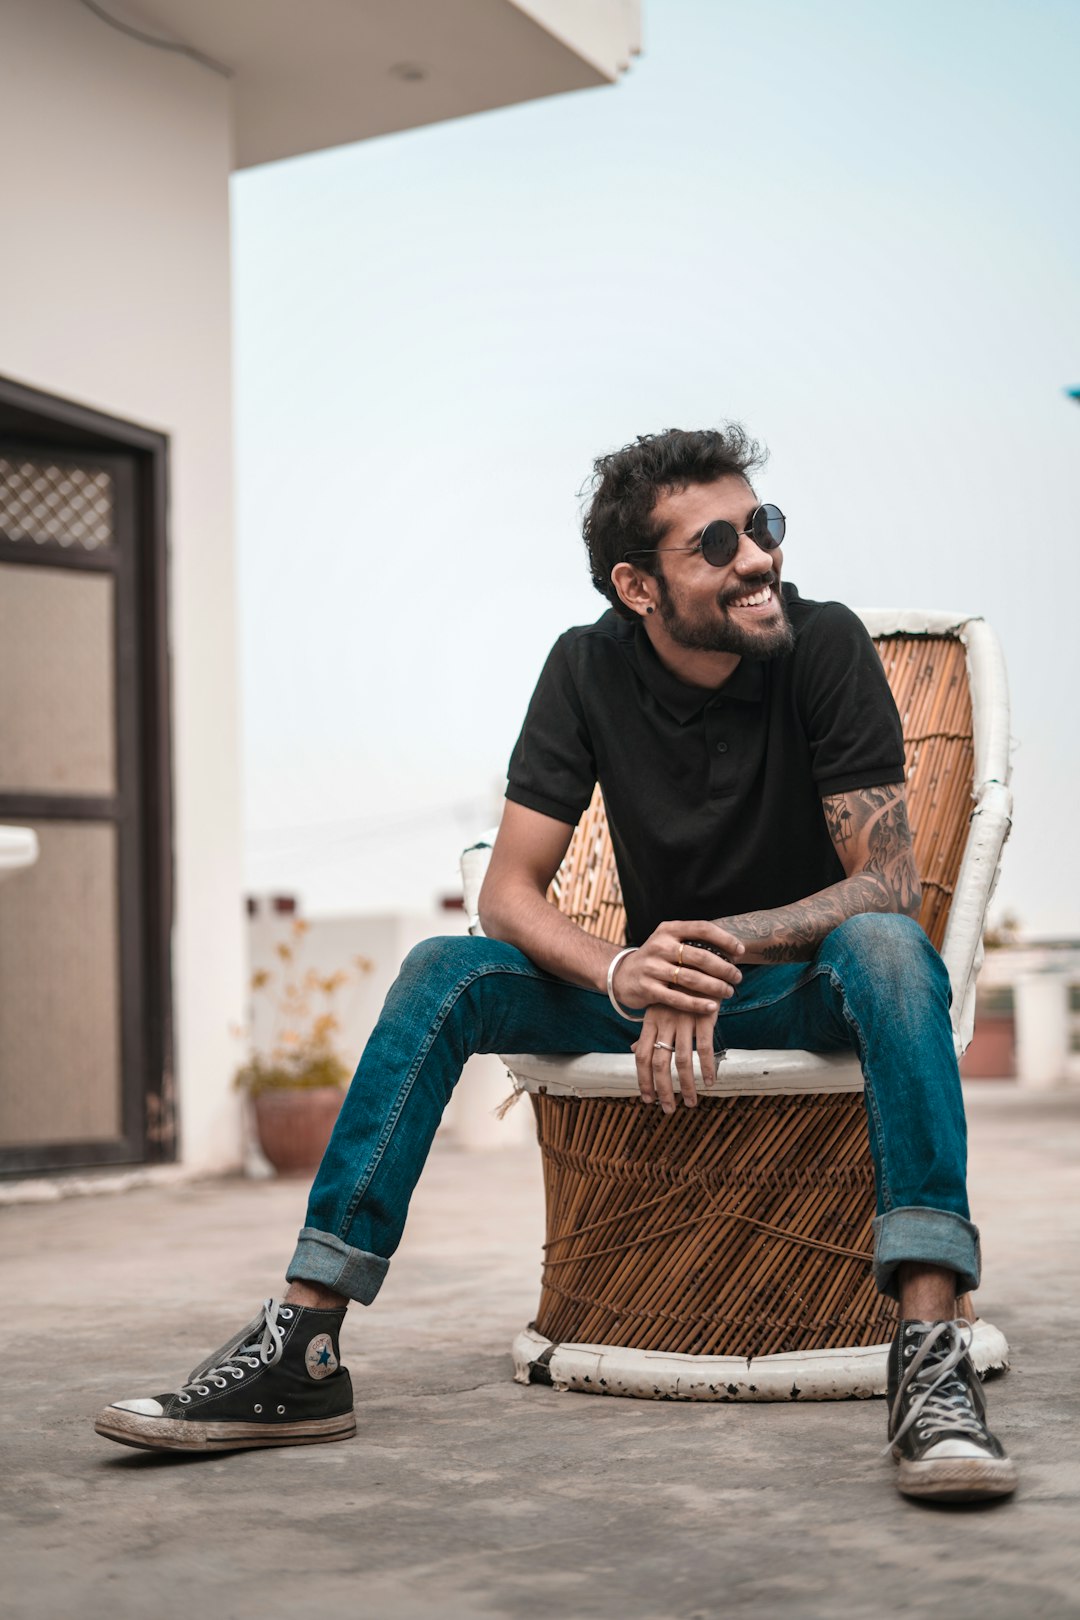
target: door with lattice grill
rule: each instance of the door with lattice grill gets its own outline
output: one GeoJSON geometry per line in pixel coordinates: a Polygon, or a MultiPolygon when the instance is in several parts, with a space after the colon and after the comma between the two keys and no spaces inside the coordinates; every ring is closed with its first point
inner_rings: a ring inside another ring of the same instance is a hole
{"type": "Polygon", "coordinates": [[[19,1171],[138,1161],[146,1156],[144,884],[143,706],[138,613],[137,457],[127,454],[76,451],[0,435],[0,823],[32,828],[38,841],[38,859],[0,882],[0,1168],[19,1171]]]}

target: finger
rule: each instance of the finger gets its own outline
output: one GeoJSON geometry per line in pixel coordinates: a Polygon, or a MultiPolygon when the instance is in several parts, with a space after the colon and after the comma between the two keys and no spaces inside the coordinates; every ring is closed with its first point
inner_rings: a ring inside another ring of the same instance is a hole
{"type": "Polygon", "coordinates": [[[690,1018],[683,1018],[680,1022],[675,1035],[675,1062],[682,1099],[685,1106],[692,1107],[697,1105],[697,1092],[693,1067],[693,1040],[695,1024],[690,1018]]]}
{"type": "Polygon", "coordinates": [[[694,1018],[709,1016],[715,1017],[719,1010],[720,1000],[725,1000],[734,992],[730,986],[721,986],[718,981],[713,981],[713,993],[707,998],[698,995],[692,996],[670,986],[657,986],[650,994],[650,1004],[678,1013],[687,1014],[694,1018]]]}
{"type": "MultiPolygon", "coordinates": [[[[671,1073],[671,1064],[672,1052],[659,1045],[654,1045],[651,1067],[652,1082],[657,1098],[664,1113],[671,1114],[675,1108],[675,1099],[671,1073]]],[[[668,1046],[674,1046],[674,1034],[658,1035],[658,1040],[666,1040],[668,1046]]]]}
{"type": "Polygon", "coordinates": [[[703,1083],[706,1088],[711,1088],[716,1084],[717,1074],[714,1041],[715,1018],[704,1018],[698,1020],[695,1026],[695,1037],[699,1063],[702,1075],[703,1083]]]}
{"type": "Polygon", "coordinates": [[[689,989],[703,990],[707,994],[716,992],[715,983],[708,982],[703,985],[698,982],[698,976],[707,981],[719,980],[733,986],[742,983],[742,971],[736,964],[691,942],[687,942],[684,951],[684,960],[679,982],[689,989]]]}
{"type": "Polygon", "coordinates": [[[634,1053],[637,1081],[641,1098],[644,1103],[651,1104],[657,1101],[651,1067],[655,1029],[647,1035],[644,1031],[632,1047],[634,1053]]]}
{"type": "Polygon", "coordinates": [[[745,946],[738,937],[711,921],[691,921],[674,925],[680,932],[679,937],[687,941],[700,940],[717,947],[730,957],[739,957],[745,954],[745,946]]]}
{"type": "MultiPolygon", "coordinates": [[[[742,977],[739,968],[726,958],[690,941],[677,940],[673,937],[670,941],[641,948],[629,961],[625,975],[620,963],[619,978],[614,987],[625,1005],[649,1005],[662,998],[667,1005],[678,1006],[665,993],[671,991],[711,999],[729,993],[721,987],[737,985],[742,977]]],[[[698,924],[677,925],[695,928],[698,924]]]]}
{"type": "Polygon", "coordinates": [[[666,978],[654,981],[655,990],[651,983],[649,991],[650,998],[661,988],[714,1001],[717,997],[728,998],[743,978],[739,968],[717,957],[710,958],[707,952],[701,951],[696,954],[702,959],[710,960],[716,964],[715,969],[693,966],[686,962],[678,972],[669,973],[666,978]]]}

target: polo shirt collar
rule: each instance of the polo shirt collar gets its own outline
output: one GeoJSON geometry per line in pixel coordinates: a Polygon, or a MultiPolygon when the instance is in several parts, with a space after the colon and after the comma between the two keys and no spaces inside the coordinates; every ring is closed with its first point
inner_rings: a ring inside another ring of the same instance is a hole
{"type": "Polygon", "coordinates": [[[660,661],[654,650],[643,625],[638,624],[634,632],[633,651],[638,670],[647,688],[677,721],[684,723],[699,714],[709,702],[718,697],[751,702],[761,701],[764,695],[765,683],[763,663],[759,660],[743,657],[723,687],[712,690],[689,685],[677,679],[660,661]]]}

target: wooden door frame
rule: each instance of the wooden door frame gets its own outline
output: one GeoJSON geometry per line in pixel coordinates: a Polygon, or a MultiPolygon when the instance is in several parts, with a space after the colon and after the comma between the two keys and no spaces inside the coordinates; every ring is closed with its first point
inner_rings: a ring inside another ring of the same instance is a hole
{"type": "MultiPolygon", "coordinates": [[[[123,1140],[98,1143],[65,1143],[2,1149],[1,1175],[21,1175],[86,1166],[172,1161],[178,1150],[175,1086],[172,986],[172,937],[174,906],[172,735],[168,613],[168,443],[167,436],[0,376],[0,434],[42,453],[93,458],[124,453],[134,467],[130,514],[134,535],[134,641],[131,647],[117,646],[118,658],[135,671],[139,696],[137,728],[142,835],[133,866],[119,881],[139,885],[142,900],[137,939],[121,937],[121,981],[125,996],[121,1019],[123,1140]],[[138,1006],[130,1005],[132,985],[137,986],[138,1006]]],[[[28,560],[24,543],[0,541],[3,558],[16,563],[28,560]]],[[[27,795],[19,813],[35,815],[35,797],[27,795]]]]}

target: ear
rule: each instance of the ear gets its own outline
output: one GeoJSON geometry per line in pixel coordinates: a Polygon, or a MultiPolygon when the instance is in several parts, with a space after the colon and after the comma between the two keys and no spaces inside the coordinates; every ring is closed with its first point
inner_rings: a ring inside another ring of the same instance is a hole
{"type": "Polygon", "coordinates": [[[645,573],[629,562],[620,562],[611,571],[611,581],[620,599],[635,615],[644,616],[655,608],[659,599],[659,591],[654,577],[645,573]]]}

